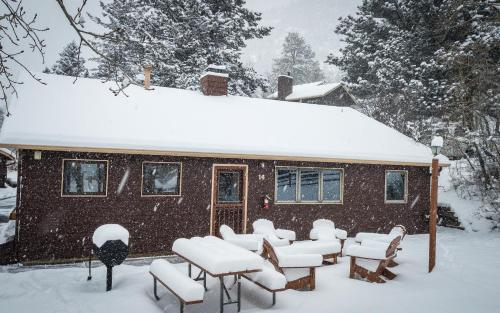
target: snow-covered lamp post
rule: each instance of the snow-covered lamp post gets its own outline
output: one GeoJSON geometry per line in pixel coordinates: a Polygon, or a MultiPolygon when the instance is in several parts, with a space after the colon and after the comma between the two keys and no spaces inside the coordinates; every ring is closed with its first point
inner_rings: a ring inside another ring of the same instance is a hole
{"type": "Polygon", "coordinates": [[[438,190],[439,162],[438,156],[443,145],[443,137],[437,136],[432,139],[431,145],[431,149],[434,156],[432,160],[432,164],[431,195],[431,200],[429,220],[429,272],[431,272],[435,266],[436,252],[436,238],[437,216],[438,190]]]}

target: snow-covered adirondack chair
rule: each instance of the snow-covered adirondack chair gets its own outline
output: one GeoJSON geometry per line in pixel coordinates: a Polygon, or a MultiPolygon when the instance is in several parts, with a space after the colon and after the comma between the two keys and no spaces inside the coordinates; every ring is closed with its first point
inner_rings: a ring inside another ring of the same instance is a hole
{"type": "Polygon", "coordinates": [[[363,240],[367,239],[386,242],[390,242],[395,238],[398,236],[401,236],[401,240],[403,240],[406,234],[406,228],[402,225],[395,225],[388,234],[378,233],[361,232],[356,235],[355,240],[357,243],[361,243],[363,240]]]}
{"type": "Polygon", "coordinates": [[[254,221],[252,225],[254,234],[259,234],[264,235],[265,239],[267,239],[272,245],[277,246],[282,246],[289,245],[291,241],[296,241],[296,235],[294,231],[282,229],[275,229],[273,222],[266,219],[259,219],[254,221]]]}
{"type": "Polygon", "coordinates": [[[262,251],[262,244],[264,235],[258,234],[236,234],[231,227],[225,225],[221,225],[219,229],[222,238],[226,241],[246,249],[260,254],[262,251]]]}
{"type": "Polygon", "coordinates": [[[349,277],[354,278],[356,274],[372,282],[381,283],[386,283],[382,276],[390,280],[394,279],[397,275],[387,269],[387,268],[391,261],[396,257],[397,248],[401,240],[401,236],[398,236],[389,243],[381,241],[377,241],[368,239],[362,241],[361,245],[351,245],[347,248],[346,255],[350,256],[350,272],[349,277]]]}
{"type": "Polygon", "coordinates": [[[335,241],[339,240],[341,247],[341,253],[345,242],[347,238],[347,232],[344,230],[335,227],[335,225],[333,221],[326,219],[319,219],[313,222],[313,227],[310,232],[310,239],[314,240],[325,241],[335,241]]]}
{"type": "MultiPolygon", "coordinates": [[[[265,261],[269,263],[274,267],[274,271],[284,276],[286,280],[285,287],[274,291],[279,291],[287,289],[299,289],[307,287],[311,290],[315,290],[315,269],[322,265],[323,257],[319,254],[312,254],[286,253],[277,249],[266,239],[264,239],[263,244],[264,253],[270,257],[265,261]]],[[[272,283],[279,287],[280,275],[273,274],[272,278],[269,273],[266,277],[265,273],[259,272],[256,273],[244,274],[244,277],[254,282],[268,291],[273,291],[265,284],[269,285],[272,283]]],[[[267,265],[267,271],[271,271],[269,265],[267,265]]]]}
{"type": "MultiPolygon", "coordinates": [[[[355,241],[360,244],[366,240],[378,241],[381,242],[390,243],[393,239],[397,237],[401,237],[401,241],[403,240],[406,234],[406,228],[402,225],[395,225],[388,234],[378,233],[373,233],[361,232],[356,235],[355,241]]],[[[393,267],[399,265],[394,259],[389,263],[389,267],[393,267]]],[[[398,249],[401,250],[401,249],[398,245],[398,249]]]]}

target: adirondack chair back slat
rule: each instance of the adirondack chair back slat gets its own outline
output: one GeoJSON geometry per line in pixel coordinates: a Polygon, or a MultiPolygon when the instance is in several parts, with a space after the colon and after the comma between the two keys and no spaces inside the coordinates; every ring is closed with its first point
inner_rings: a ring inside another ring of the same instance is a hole
{"type": "Polygon", "coordinates": [[[393,239],[389,245],[387,250],[386,253],[386,257],[390,257],[394,255],[399,245],[402,238],[401,236],[397,236],[397,237],[393,239]]]}

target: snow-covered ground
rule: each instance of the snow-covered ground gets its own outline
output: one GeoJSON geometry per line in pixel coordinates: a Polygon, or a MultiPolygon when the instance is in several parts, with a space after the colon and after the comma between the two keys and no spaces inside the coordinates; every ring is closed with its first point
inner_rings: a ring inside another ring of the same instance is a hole
{"type": "MultiPolygon", "coordinates": [[[[483,313],[498,312],[498,291],[500,287],[500,273],[497,269],[500,258],[500,234],[496,232],[486,233],[471,233],[458,230],[439,228],[438,236],[437,265],[433,273],[427,274],[428,235],[414,235],[406,237],[398,259],[400,266],[394,268],[397,278],[384,284],[375,284],[348,278],[349,259],[345,257],[339,259],[339,264],[318,268],[316,290],[311,292],[289,290],[278,294],[276,307],[271,308],[271,294],[243,280],[242,293],[242,312],[340,312],[479,312],[483,313]]],[[[53,312],[121,312],[143,312],[147,313],[176,312],[178,308],[176,299],[161,286],[160,291],[161,300],[157,302],[153,299],[152,279],[148,273],[148,266],[121,265],[115,268],[113,291],[105,292],[105,268],[101,265],[93,271],[93,280],[87,281],[87,270],[82,264],[71,267],[61,267],[42,269],[19,268],[15,266],[0,267],[0,307],[2,312],[36,313],[53,312]]],[[[208,284],[209,290],[205,295],[204,303],[188,306],[185,312],[218,312],[218,285],[215,279],[209,277],[208,284]]],[[[226,305],[226,312],[236,312],[235,308],[226,305]]],[[[176,265],[186,272],[185,264],[176,265]]]]}
{"type": "Polygon", "coordinates": [[[462,167],[464,161],[452,161],[450,166],[442,169],[439,178],[439,190],[438,201],[441,203],[450,205],[452,209],[466,230],[471,231],[487,231],[491,230],[493,226],[492,222],[488,220],[482,215],[480,213],[484,205],[479,199],[465,199],[458,194],[452,183],[452,179],[453,175],[457,175],[457,172],[463,173],[465,171],[462,167]]]}

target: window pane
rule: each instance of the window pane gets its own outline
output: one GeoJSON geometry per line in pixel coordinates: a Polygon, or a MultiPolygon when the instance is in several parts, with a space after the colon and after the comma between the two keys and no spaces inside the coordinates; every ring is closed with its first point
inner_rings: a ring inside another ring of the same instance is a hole
{"type": "Polygon", "coordinates": [[[296,192],[297,186],[296,181],[297,177],[296,170],[284,169],[277,169],[277,201],[296,201],[296,192]]]}
{"type": "Polygon", "coordinates": [[[143,193],[153,195],[160,194],[179,194],[179,187],[180,165],[173,163],[144,163],[143,168],[143,193]]]}
{"type": "Polygon", "coordinates": [[[300,172],[300,184],[301,190],[300,199],[304,201],[318,201],[319,193],[319,171],[315,170],[301,169],[300,172]]]}
{"type": "Polygon", "coordinates": [[[342,171],[338,170],[323,170],[323,201],[341,201],[341,179],[342,171]]]}
{"type": "Polygon", "coordinates": [[[106,168],[107,164],[105,162],[69,160],[64,160],[63,194],[73,194],[77,195],[92,194],[98,194],[102,195],[105,194],[106,182],[106,168]]]}
{"type": "Polygon", "coordinates": [[[218,177],[218,202],[241,202],[241,198],[240,189],[241,179],[240,172],[235,171],[229,172],[231,171],[225,171],[223,172],[219,172],[218,177]]]}
{"type": "Polygon", "coordinates": [[[386,201],[405,201],[405,188],[406,172],[398,171],[388,171],[386,178],[386,201]]]}

